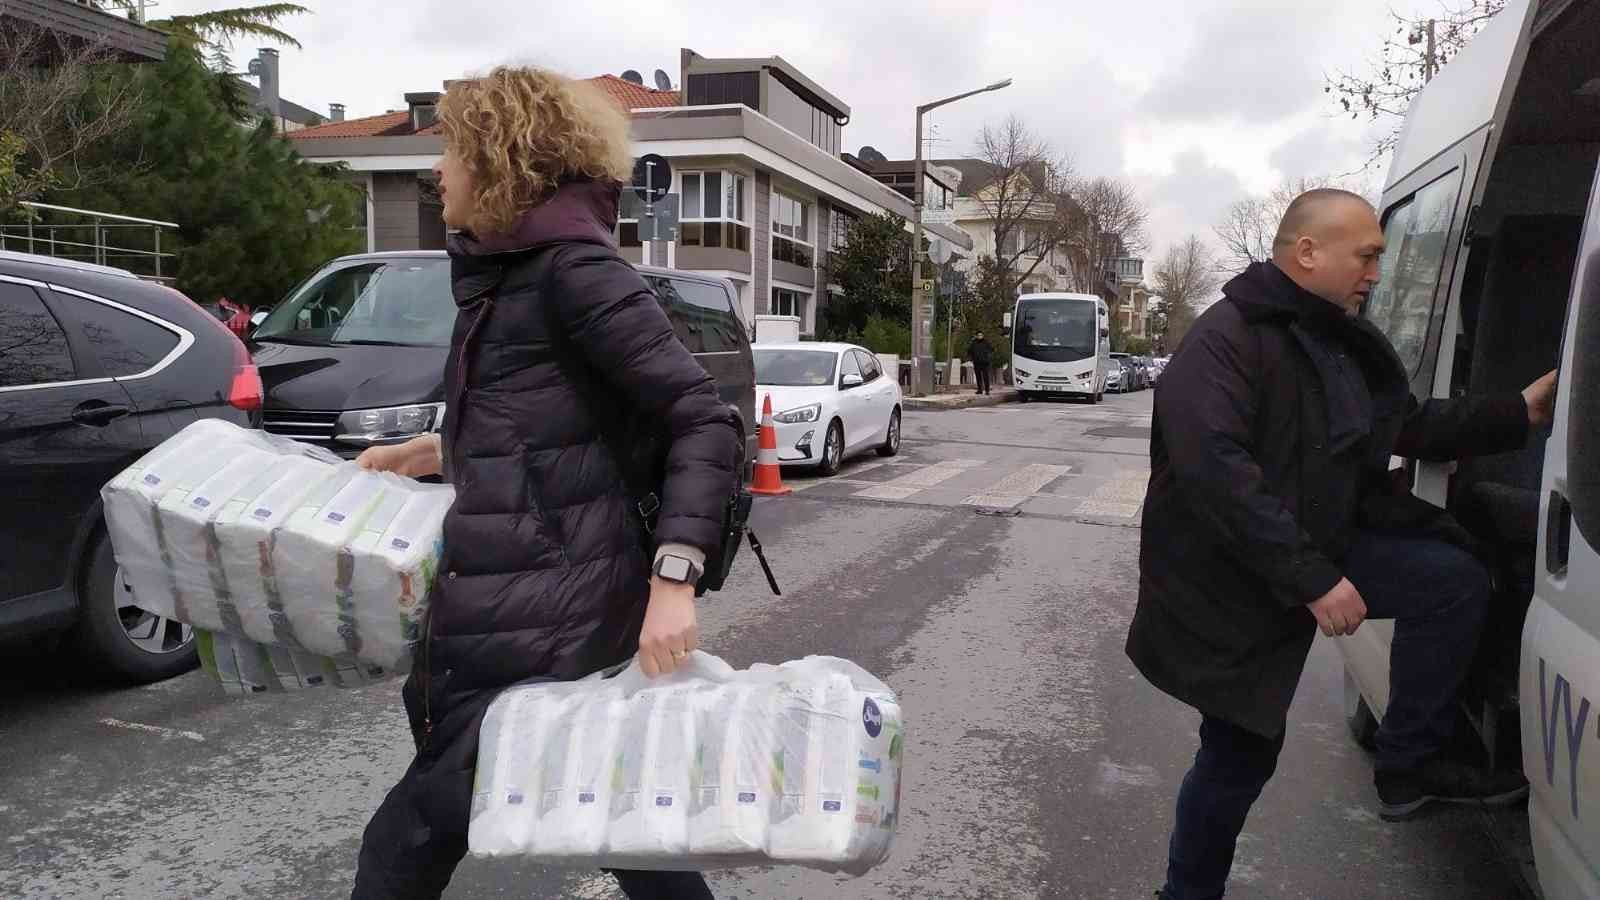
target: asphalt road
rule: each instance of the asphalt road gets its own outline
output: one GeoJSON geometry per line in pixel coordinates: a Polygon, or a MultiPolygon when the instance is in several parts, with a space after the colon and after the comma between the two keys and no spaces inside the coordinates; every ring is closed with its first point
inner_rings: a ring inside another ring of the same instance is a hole
{"type": "MultiPolygon", "coordinates": [[[[1148,898],[1161,882],[1175,791],[1196,746],[1197,715],[1144,684],[1121,652],[1134,601],[1151,393],[1108,397],[1104,405],[1035,404],[907,415],[904,454],[890,462],[868,455],[831,481],[790,475],[795,495],[760,502],[753,518],[786,592],[771,598],[753,560],[741,559],[732,589],[703,601],[704,646],[739,666],[818,653],[850,657],[885,679],[899,694],[910,726],[903,820],[892,859],[866,877],[852,880],[791,868],[715,873],[713,889],[725,898],[1148,898]]],[[[231,700],[218,696],[198,672],[143,689],[111,689],[86,683],[53,653],[10,654],[0,667],[0,895],[24,898],[327,898],[347,896],[362,826],[409,759],[398,685],[231,700]]],[[[1378,821],[1369,759],[1345,737],[1338,649],[1319,639],[1301,685],[1278,775],[1257,805],[1240,845],[1230,896],[1246,898],[1515,898],[1524,892],[1513,862],[1517,813],[1494,822],[1472,809],[1449,810],[1403,826],[1378,821]]],[[[604,875],[468,859],[459,870],[447,897],[608,898],[619,896],[604,875]]]]}

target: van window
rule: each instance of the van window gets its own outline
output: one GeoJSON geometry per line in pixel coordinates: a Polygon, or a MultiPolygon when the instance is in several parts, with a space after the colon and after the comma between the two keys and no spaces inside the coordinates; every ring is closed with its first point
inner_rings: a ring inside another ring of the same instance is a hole
{"type": "Polygon", "coordinates": [[[742,345],[744,332],[727,291],[720,285],[699,281],[661,277],[648,277],[648,282],[665,309],[680,340],[693,353],[737,352],[742,345]]]}
{"type": "Polygon", "coordinates": [[[446,259],[369,262],[339,268],[311,280],[272,312],[256,332],[256,339],[323,346],[345,344],[424,346],[449,346],[456,315],[449,282],[450,266],[446,259]]]}
{"type": "Polygon", "coordinates": [[[1385,222],[1386,249],[1382,259],[1380,280],[1366,303],[1366,316],[1389,337],[1410,377],[1416,377],[1422,361],[1451,228],[1452,216],[1459,190],[1460,170],[1453,170],[1390,209],[1385,222]]]}

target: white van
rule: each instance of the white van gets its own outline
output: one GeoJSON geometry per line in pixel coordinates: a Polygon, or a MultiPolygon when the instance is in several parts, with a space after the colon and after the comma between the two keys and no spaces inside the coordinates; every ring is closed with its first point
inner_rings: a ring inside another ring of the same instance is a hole
{"type": "MultiPolygon", "coordinates": [[[[1539,878],[1549,900],[1600,897],[1600,745],[1600,596],[1600,193],[1596,184],[1600,135],[1600,0],[1508,0],[1505,9],[1413,99],[1384,191],[1381,213],[1388,243],[1381,282],[1364,313],[1387,333],[1412,375],[1412,391],[1421,398],[1520,388],[1559,366],[1560,376],[1553,431],[1534,434],[1525,450],[1446,465],[1401,461],[1414,493],[1449,509],[1489,546],[1496,597],[1460,706],[1495,767],[1521,767],[1532,785],[1529,814],[1539,878]]],[[[1357,739],[1369,739],[1388,701],[1388,665],[1392,623],[1375,621],[1339,643],[1346,662],[1347,712],[1357,739]]]]}
{"type": "Polygon", "coordinates": [[[1012,312],[1004,314],[1003,332],[1012,338],[1012,367],[1015,386],[1021,401],[1048,394],[1079,397],[1097,403],[1103,400],[1109,368],[1110,351],[1108,306],[1103,299],[1095,295],[1067,293],[1034,293],[1019,296],[1012,312]]]}

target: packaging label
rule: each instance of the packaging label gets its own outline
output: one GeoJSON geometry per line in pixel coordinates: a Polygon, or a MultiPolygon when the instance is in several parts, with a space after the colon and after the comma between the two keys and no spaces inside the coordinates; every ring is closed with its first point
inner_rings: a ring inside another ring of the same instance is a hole
{"type": "Polygon", "coordinates": [[[757,803],[757,796],[756,792],[750,791],[738,792],[737,801],[740,805],[751,805],[757,803]]]}
{"type": "Polygon", "coordinates": [[[579,805],[587,805],[594,804],[597,800],[597,796],[595,792],[591,791],[582,791],[577,794],[577,801],[579,805]]]}
{"type": "Polygon", "coordinates": [[[881,734],[883,723],[883,714],[873,699],[868,698],[864,701],[862,717],[863,724],[867,734],[871,737],[876,738],[881,734]]]}
{"type": "Polygon", "coordinates": [[[670,808],[674,805],[674,796],[670,793],[658,793],[654,799],[654,807],[663,809],[670,808]]]}

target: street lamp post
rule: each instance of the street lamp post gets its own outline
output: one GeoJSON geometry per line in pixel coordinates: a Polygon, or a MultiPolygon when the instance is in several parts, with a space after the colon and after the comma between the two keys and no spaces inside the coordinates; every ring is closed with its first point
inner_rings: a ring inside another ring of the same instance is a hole
{"type": "Polygon", "coordinates": [[[917,106],[915,163],[914,170],[914,223],[911,253],[912,277],[912,361],[910,391],[912,396],[924,396],[932,390],[934,371],[932,353],[933,308],[922,279],[923,198],[924,190],[923,115],[931,110],[981,93],[999,90],[1012,85],[1011,78],[984,87],[923,105],[917,106]]]}

